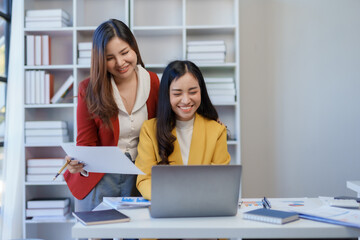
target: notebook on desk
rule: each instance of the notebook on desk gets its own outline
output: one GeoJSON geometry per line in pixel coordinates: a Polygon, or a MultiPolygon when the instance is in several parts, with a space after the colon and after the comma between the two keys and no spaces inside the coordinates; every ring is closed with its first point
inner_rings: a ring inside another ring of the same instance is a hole
{"type": "Polygon", "coordinates": [[[225,216],[231,216],[236,215],[238,208],[239,191],[241,174],[241,165],[210,165],[166,166],[162,165],[152,167],[152,194],[150,212],[151,217],[155,218],[168,217],[202,217],[225,216]]]}

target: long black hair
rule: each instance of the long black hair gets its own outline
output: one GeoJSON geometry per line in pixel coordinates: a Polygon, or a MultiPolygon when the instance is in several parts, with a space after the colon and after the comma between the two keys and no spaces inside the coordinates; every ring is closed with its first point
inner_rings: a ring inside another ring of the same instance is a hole
{"type": "Polygon", "coordinates": [[[187,73],[192,74],[198,81],[201,93],[201,103],[197,110],[197,113],[208,119],[218,121],[218,114],[208,95],[205,82],[202,74],[199,68],[191,61],[181,61],[174,61],[168,64],[163,73],[159,89],[159,97],[158,101],[156,134],[161,162],[158,164],[169,164],[168,158],[174,150],[174,146],[173,144],[176,138],[171,132],[174,128],[176,123],[176,116],[172,109],[170,102],[170,96],[169,92],[171,83],[187,73]]]}

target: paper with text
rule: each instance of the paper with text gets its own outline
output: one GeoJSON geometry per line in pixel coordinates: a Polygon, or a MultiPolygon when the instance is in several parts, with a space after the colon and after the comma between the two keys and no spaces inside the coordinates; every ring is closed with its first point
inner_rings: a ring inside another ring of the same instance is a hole
{"type": "Polygon", "coordinates": [[[144,174],[141,170],[136,167],[133,163],[118,147],[98,146],[94,147],[84,146],[76,146],[71,143],[65,143],[61,145],[67,155],[72,157],[79,161],[83,161],[85,164],[84,170],[89,172],[108,173],[131,174],[144,174]]]}

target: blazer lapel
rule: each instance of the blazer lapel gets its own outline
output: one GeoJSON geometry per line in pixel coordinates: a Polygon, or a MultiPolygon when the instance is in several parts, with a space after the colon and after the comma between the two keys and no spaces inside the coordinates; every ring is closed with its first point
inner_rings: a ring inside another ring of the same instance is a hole
{"type": "MultiPolygon", "coordinates": [[[[183,165],[183,163],[181,153],[180,146],[178,140],[176,139],[173,144],[174,144],[174,150],[173,152],[168,158],[170,165],[183,165]]],[[[176,130],[176,128],[175,127],[172,131],[172,134],[176,137],[177,137],[176,130]]]]}
{"type": "Polygon", "coordinates": [[[190,148],[189,156],[188,165],[200,165],[202,164],[202,160],[204,156],[204,151],[206,151],[206,133],[205,124],[204,120],[202,116],[196,113],[194,122],[192,138],[190,148]]]}

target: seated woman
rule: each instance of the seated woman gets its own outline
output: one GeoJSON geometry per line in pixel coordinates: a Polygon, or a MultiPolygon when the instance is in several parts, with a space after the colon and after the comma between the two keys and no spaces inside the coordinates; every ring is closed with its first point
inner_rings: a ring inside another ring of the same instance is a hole
{"type": "Polygon", "coordinates": [[[227,136],[226,127],[217,121],[218,115],[208,96],[204,79],[200,70],[195,64],[189,61],[173,61],[165,69],[160,83],[158,105],[157,118],[145,121],[141,129],[140,133],[138,149],[138,155],[135,162],[136,166],[146,174],[137,176],[137,187],[144,198],[151,199],[151,170],[152,166],[161,164],[178,165],[194,165],[229,164],[230,160],[230,156],[227,149],[227,136]]]}

